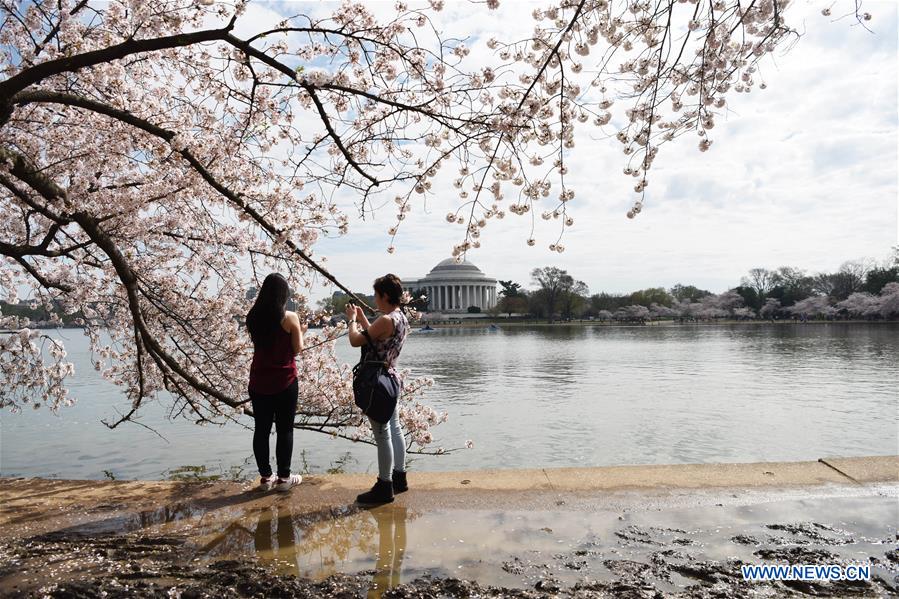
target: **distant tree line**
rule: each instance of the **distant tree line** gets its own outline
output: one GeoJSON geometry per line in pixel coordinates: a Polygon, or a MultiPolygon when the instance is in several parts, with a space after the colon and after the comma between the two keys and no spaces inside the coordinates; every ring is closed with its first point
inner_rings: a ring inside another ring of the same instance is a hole
{"type": "Polygon", "coordinates": [[[63,305],[57,301],[49,302],[50,309],[44,304],[36,301],[24,300],[17,303],[11,303],[4,301],[0,301],[0,315],[17,319],[16,325],[27,326],[35,328],[76,327],[83,325],[83,315],[80,311],[72,314],[66,312],[63,305]]]}
{"type": "Polygon", "coordinates": [[[899,250],[892,259],[879,265],[875,260],[856,260],[845,262],[836,272],[810,274],[802,269],[786,266],[774,270],[752,268],[736,287],[718,294],[689,285],[678,284],[669,289],[654,287],[623,294],[602,292],[590,294],[587,284],[562,269],[551,266],[532,269],[530,290],[511,280],[500,280],[499,300],[493,314],[517,315],[549,320],[592,319],[606,321],[645,322],[649,320],[670,319],[693,321],[720,319],[821,319],[860,318],[869,320],[899,318],[899,250]]]}
{"type": "MultiPolygon", "coordinates": [[[[339,316],[345,312],[347,304],[353,301],[351,296],[341,291],[335,291],[331,296],[321,300],[318,303],[319,309],[330,312],[335,316],[339,316]]],[[[368,305],[373,306],[375,305],[373,294],[368,294],[361,292],[355,292],[356,296],[364,300],[368,305]]]]}
{"type": "MultiPolygon", "coordinates": [[[[775,269],[753,268],[741,280],[740,285],[718,294],[689,285],[677,284],[669,289],[654,287],[623,294],[602,292],[591,294],[586,283],[573,277],[565,270],[551,266],[532,269],[531,290],[512,280],[500,280],[499,302],[490,312],[495,315],[518,316],[549,320],[593,319],[603,321],[640,322],[663,319],[690,321],[721,319],[823,319],[860,318],[869,320],[899,318],[899,249],[890,261],[880,264],[870,259],[846,261],[836,272],[810,274],[802,269],[786,266],[775,269]]],[[[51,312],[36,302],[22,301],[16,304],[0,302],[0,313],[30,321],[31,326],[81,326],[84,317],[79,313],[69,314],[57,303],[51,312]]],[[[318,307],[338,316],[344,312],[350,296],[337,290],[333,295],[318,302],[318,307]]],[[[429,300],[424,289],[411,289],[411,307],[423,312],[429,310],[429,300]]],[[[374,297],[358,291],[357,296],[374,306],[374,297]]],[[[480,312],[481,306],[470,306],[468,312],[480,312]]],[[[246,293],[249,300],[255,296],[255,288],[246,293]]],[[[291,302],[291,309],[303,308],[291,302]]]]}

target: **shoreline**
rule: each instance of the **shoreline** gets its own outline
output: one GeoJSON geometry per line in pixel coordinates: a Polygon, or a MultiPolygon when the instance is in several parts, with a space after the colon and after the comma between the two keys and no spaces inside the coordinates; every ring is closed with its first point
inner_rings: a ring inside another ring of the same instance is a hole
{"type": "MultiPolygon", "coordinates": [[[[437,328],[481,328],[485,325],[491,325],[544,327],[567,326],[606,327],[612,328],[619,327],[633,328],[638,327],[662,327],[756,325],[775,325],[779,326],[794,325],[890,325],[899,324],[899,320],[863,320],[855,319],[839,320],[811,319],[803,321],[796,319],[779,319],[775,320],[757,319],[738,320],[726,319],[703,321],[687,321],[682,323],[675,320],[654,320],[643,323],[635,322],[618,322],[577,319],[569,321],[556,320],[552,322],[538,319],[507,319],[503,317],[477,317],[449,318],[435,321],[417,320],[413,326],[418,328],[427,325],[437,328]]],[[[74,326],[30,326],[25,328],[36,330],[84,330],[84,327],[74,326]]],[[[0,330],[0,334],[17,334],[20,330],[0,330]]],[[[316,330],[322,327],[310,326],[310,330],[316,330]]]]}
{"type": "MultiPolygon", "coordinates": [[[[837,582],[806,583],[805,592],[827,597],[858,593],[883,597],[899,590],[899,552],[895,547],[899,509],[899,455],[793,462],[438,472],[409,472],[410,491],[386,506],[366,510],[352,504],[356,494],[371,485],[372,474],[309,475],[292,493],[260,492],[251,483],[158,481],[73,481],[18,478],[0,478],[0,594],[18,597],[136,596],[140,597],[216,595],[232,597],[281,595],[363,597],[403,597],[519,597],[526,598],[640,596],[652,587],[660,596],[741,597],[748,591],[738,569],[744,563],[850,563],[863,554],[875,571],[863,589],[837,582]]],[[[778,582],[752,583],[755,590],[775,595],[800,590],[778,582]]]]}
{"type": "MultiPolygon", "coordinates": [[[[477,492],[528,492],[633,491],[652,492],[661,490],[735,488],[745,489],[812,486],[830,484],[856,484],[899,483],[899,454],[850,457],[824,457],[814,460],[770,462],[742,462],[674,464],[633,464],[605,466],[452,470],[410,470],[409,479],[416,489],[430,493],[477,492]]],[[[35,476],[0,476],[0,500],[14,496],[20,485],[137,485],[142,488],[190,485],[231,485],[244,486],[255,481],[255,475],[250,479],[206,478],[128,479],[75,479],[35,476]]],[[[369,486],[374,474],[367,472],[341,472],[337,473],[303,473],[304,481],[315,481],[316,490],[334,493],[369,486]]],[[[0,530],[6,521],[0,512],[0,530]]]]}
{"type": "Polygon", "coordinates": [[[787,319],[770,320],[754,319],[744,320],[692,321],[680,323],[674,320],[662,320],[648,321],[644,323],[634,322],[620,322],[580,320],[564,321],[558,320],[551,323],[544,320],[524,320],[496,318],[462,318],[458,322],[450,323],[440,320],[435,322],[422,320],[416,321],[415,326],[419,328],[426,325],[436,328],[480,328],[491,325],[515,327],[553,327],[568,326],[612,328],[630,328],[653,327],[725,326],[742,325],[750,326],[771,325],[777,326],[800,325],[884,325],[898,324],[899,320],[806,320],[806,321],[787,319]]]}

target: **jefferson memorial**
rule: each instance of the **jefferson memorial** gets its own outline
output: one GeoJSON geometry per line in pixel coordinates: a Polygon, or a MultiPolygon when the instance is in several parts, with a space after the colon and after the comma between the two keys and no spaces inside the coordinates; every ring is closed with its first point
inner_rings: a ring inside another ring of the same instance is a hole
{"type": "Polygon", "coordinates": [[[467,312],[468,307],[476,306],[485,311],[495,306],[497,299],[496,288],[497,280],[486,276],[478,267],[466,260],[457,264],[454,259],[450,258],[439,262],[423,279],[402,279],[403,287],[412,291],[422,288],[429,298],[429,311],[452,312],[467,312]]]}

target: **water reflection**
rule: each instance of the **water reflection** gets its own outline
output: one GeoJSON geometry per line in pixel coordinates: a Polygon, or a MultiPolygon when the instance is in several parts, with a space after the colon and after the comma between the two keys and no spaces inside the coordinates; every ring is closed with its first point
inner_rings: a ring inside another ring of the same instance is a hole
{"type": "MultiPolygon", "coordinates": [[[[368,511],[349,506],[303,514],[286,502],[256,509],[227,525],[218,520],[219,534],[199,552],[204,559],[227,559],[252,555],[276,573],[320,580],[337,573],[372,575],[364,593],[367,599],[381,599],[387,590],[422,576],[467,578],[487,585],[532,588],[541,580],[551,579],[570,585],[586,576],[600,580],[613,580],[634,563],[672,564],[676,572],[681,565],[695,575],[697,559],[759,561],[758,546],[769,545],[772,550],[782,550],[785,545],[825,549],[836,563],[884,554],[896,533],[895,491],[869,490],[870,495],[854,496],[855,488],[798,498],[792,490],[779,499],[769,494],[758,504],[730,500],[728,494],[699,496],[698,504],[677,508],[680,498],[664,509],[608,510],[585,511],[519,511],[439,510],[410,513],[404,505],[386,505],[368,511]],[[814,529],[815,538],[798,541],[791,530],[814,529]],[[713,511],[707,507],[719,501],[713,511]]],[[[662,588],[673,592],[696,581],[663,576],[662,588]]],[[[216,521],[205,521],[198,526],[215,527],[216,521]]]]}
{"type": "Polygon", "coordinates": [[[263,512],[259,512],[254,533],[254,548],[257,556],[283,574],[300,575],[297,537],[289,505],[280,506],[276,504],[263,512]]]}
{"type": "Polygon", "coordinates": [[[379,542],[376,567],[372,585],[367,595],[368,599],[380,599],[386,590],[401,584],[402,564],[406,549],[406,523],[407,511],[404,506],[392,506],[388,505],[372,509],[368,513],[374,518],[377,523],[379,542]]]}
{"type": "Polygon", "coordinates": [[[406,522],[409,516],[406,506],[388,505],[366,510],[351,506],[294,514],[294,509],[289,502],[276,502],[266,507],[251,511],[225,526],[210,524],[213,529],[197,552],[200,556],[211,558],[223,558],[244,554],[255,554],[260,563],[283,575],[323,579],[339,572],[374,569],[372,582],[367,596],[371,599],[379,599],[386,590],[401,584],[403,559],[406,551],[406,522]]]}

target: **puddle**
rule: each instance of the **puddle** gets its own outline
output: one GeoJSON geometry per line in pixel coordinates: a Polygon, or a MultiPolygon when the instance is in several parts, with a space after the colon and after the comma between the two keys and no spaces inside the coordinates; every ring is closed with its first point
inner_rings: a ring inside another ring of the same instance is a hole
{"type": "Polygon", "coordinates": [[[897,545],[897,506],[895,496],[781,502],[739,507],[695,508],[638,513],[445,510],[423,512],[394,504],[367,510],[351,507],[315,514],[294,513],[287,501],[247,513],[218,530],[194,539],[197,556],[210,561],[251,555],[280,574],[320,580],[338,573],[368,573],[372,590],[384,590],[424,576],[459,578],[497,587],[543,589],[572,586],[585,581],[613,582],[623,578],[638,581],[663,592],[674,592],[698,584],[713,585],[740,577],[739,563],[871,563],[872,574],[896,586],[899,567],[886,556],[897,545]]]}

